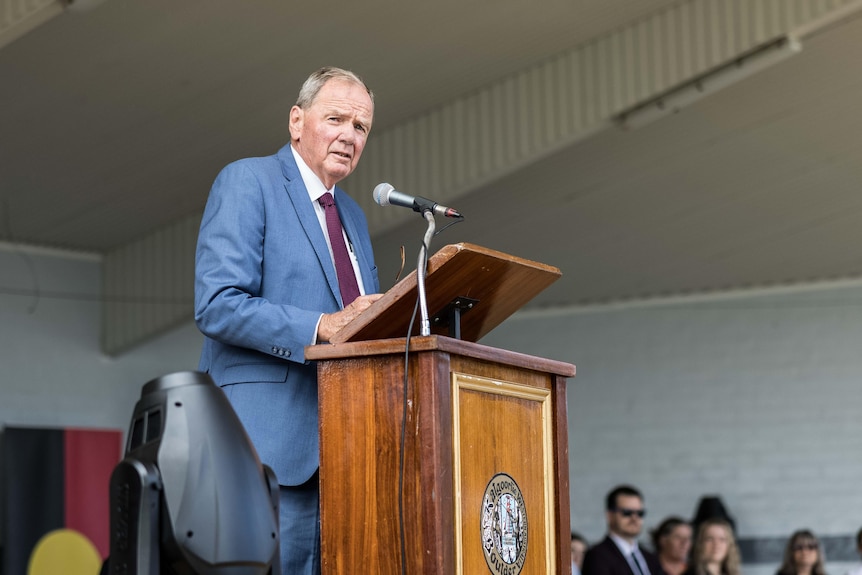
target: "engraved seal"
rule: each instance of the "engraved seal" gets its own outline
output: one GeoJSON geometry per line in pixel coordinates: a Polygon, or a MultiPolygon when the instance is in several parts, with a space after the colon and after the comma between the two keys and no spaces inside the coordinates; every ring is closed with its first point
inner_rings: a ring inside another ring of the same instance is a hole
{"type": "Polygon", "coordinates": [[[482,545],[485,559],[491,573],[495,575],[518,575],[524,567],[528,543],[528,530],[526,509],[522,493],[516,481],[506,473],[498,473],[492,477],[487,486],[483,497],[481,519],[482,545]]]}

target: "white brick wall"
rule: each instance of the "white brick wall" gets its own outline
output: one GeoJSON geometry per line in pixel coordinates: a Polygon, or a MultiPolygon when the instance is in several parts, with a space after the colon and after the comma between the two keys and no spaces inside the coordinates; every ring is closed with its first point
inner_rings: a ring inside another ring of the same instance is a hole
{"type": "MultiPolygon", "coordinates": [[[[649,511],[646,526],[652,528],[667,514],[691,517],[701,495],[720,494],[733,516],[741,537],[787,536],[796,528],[807,527],[822,535],[856,534],[862,521],[862,286],[845,285],[792,292],[762,292],[709,300],[683,299],[661,304],[552,313],[523,314],[511,318],[481,343],[576,363],[579,374],[569,383],[569,412],[572,525],[593,541],[604,534],[603,503],[605,493],[616,483],[631,482],[643,490],[649,511]]],[[[747,575],[773,574],[776,566],[757,567],[747,575]]]]}
{"type": "Polygon", "coordinates": [[[100,352],[101,288],[100,262],[94,259],[73,259],[0,250],[0,401],[0,425],[67,426],[126,429],[142,386],[151,379],[171,372],[196,368],[202,338],[192,323],[117,358],[104,357],[100,352]],[[38,297],[29,293],[38,288],[38,297]]]}

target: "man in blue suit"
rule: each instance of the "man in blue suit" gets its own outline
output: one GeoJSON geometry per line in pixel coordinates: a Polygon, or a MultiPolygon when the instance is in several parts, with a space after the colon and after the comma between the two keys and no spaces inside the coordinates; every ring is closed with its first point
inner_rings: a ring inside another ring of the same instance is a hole
{"type": "Polygon", "coordinates": [[[272,156],[240,160],[224,167],[212,187],[201,224],[196,254],[195,321],[205,337],[199,369],[208,373],[225,392],[244,425],[263,462],[274,470],[280,483],[280,517],[282,572],[286,575],[320,573],[318,479],[319,451],[316,365],[305,361],[304,346],[325,341],[381,296],[366,219],[359,205],[335,185],[356,168],[373,121],[373,94],[352,71],[323,67],[306,80],[289,115],[290,143],[272,156]],[[342,254],[349,254],[360,297],[342,295],[333,254],[342,240],[342,254]],[[332,194],[341,223],[341,234],[329,235],[324,205],[326,193],[332,194]]]}

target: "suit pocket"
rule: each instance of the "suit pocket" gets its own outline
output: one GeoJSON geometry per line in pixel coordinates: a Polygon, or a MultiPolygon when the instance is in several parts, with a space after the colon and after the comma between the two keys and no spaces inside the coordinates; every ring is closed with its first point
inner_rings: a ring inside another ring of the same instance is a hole
{"type": "Polygon", "coordinates": [[[246,363],[238,364],[226,367],[222,377],[220,378],[219,385],[227,385],[239,383],[264,382],[286,382],[290,367],[287,361],[278,363],[246,363]]]}

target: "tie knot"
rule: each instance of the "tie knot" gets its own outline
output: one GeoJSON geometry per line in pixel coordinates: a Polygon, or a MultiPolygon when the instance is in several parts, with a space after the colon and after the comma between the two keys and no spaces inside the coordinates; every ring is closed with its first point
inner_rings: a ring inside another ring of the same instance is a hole
{"type": "Polygon", "coordinates": [[[324,208],[328,208],[329,207],[334,206],[334,199],[331,193],[327,192],[319,198],[319,201],[324,208]]]}

